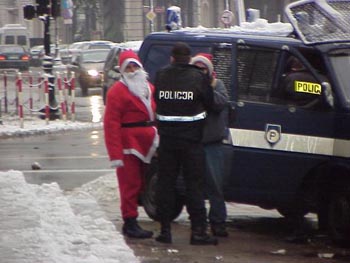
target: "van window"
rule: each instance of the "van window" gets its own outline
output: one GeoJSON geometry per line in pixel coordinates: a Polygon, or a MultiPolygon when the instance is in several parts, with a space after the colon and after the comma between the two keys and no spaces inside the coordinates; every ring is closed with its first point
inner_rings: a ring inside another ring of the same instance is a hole
{"type": "Polygon", "coordinates": [[[15,44],[15,40],[14,36],[5,36],[5,44],[15,44]]]}
{"type": "Polygon", "coordinates": [[[27,44],[27,40],[26,36],[22,35],[18,35],[20,36],[17,36],[17,44],[19,45],[26,46],[27,44]]]}
{"type": "MultiPolygon", "coordinates": [[[[166,45],[162,44],[156,44],[149,47],[148,52],[146,55],[147,58],[144,59],[144,67],[149,74],[150,80],[152,82],[153,82],[157,71],[162,68],[170,64],[170,61],[171,51],[175,43],[170,43],[166,45]]],[[[211,53],[211,47],[207,46],[193,46],[189,43],[191,47],[192,55],[195,55],[200,52],[209,53],[211,53]]]]}
{"type": "Polygon", "coordinates": [[[275,70],[280,52],[279,50],[260,48],[239,45],[237,52],[237,69],[238,91],[238,99],[243,100],[247,100],[261,102],[269,102],[271,93],[275,70]]]}
{"type": "MultiPolygon", "coordinates": [[[[322,82],[329,82],[328,78],[320,69],[324,68],[323,62],[319,59],[315,61],[308,59],[307,60],[316,71],[317,79],[312,73],[302,62],[301,60],[291,54],[286,61],[283,73],[280,79],[279,88],[279,92],[277,96],[285,104],[316,110],[325,110],[329,108],[324,102],[322,96],[322,82]],[[318,67],[314,68],[313,64],[314,64],[318,67]]],[[[304,55],[310,55],[309,53],[304,55]]]]}
{"type": "Polygon", "coordinates": [[[170,63],[170,56],[173,45],[152,45],[149,50],[146,61],[144,65],[145,69],[148,71],[150,78],[151,82],[153,82],[155,78],[156,73],[160,68],[164,67],[170,63]]]}

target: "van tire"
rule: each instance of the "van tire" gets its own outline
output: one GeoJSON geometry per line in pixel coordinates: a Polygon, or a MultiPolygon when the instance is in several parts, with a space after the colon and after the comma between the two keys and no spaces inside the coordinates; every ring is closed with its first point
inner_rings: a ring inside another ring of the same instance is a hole
{"type": "Polygon", "coordinates": [[[350,185],[341,189],[335,190],[333,195],[331,197],[330,202],[328,208],[328,226],[329,234],[334,242],[339,245],[349,247],[350,245],[350,185]]]}
{"type": "MultiPolygon", "coordinates": [[[[157,158],[153,158],[151,164],[149,165],[145,174],[145,188],[140,198],[141,203],[147,215],[152,219],[159,222],[159,217],[156,211],[156,202],[155,198],[156,192],[156,187],[158,179],[157,170],[158,172],[158,162],[157,158]]],[[[175,208],[171,217],[171,220],[175,220],[181,213],[184,205],[184,201],[180,194],[177,194],[175,208]]]]}

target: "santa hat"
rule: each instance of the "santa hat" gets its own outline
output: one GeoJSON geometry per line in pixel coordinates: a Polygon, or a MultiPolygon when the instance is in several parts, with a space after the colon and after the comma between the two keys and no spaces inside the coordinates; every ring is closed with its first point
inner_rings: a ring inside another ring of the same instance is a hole
{"type": "Polygon", "coordinates": [[[124,50],[126,51],[122,51],[119,56],[119,69],[120,73],[124,73],[126,68],[130,62],[132,62],[136,64],[141,68],[143,68],[140,59],[136,53],[134,51],[130,50],[124,50]]]}
{"type": "Polygon", "coordinates": [[[197,55],[192,58],[190,64],[194,64],[199,62],[204,64],[208,69],[208,70],[210,77],[213,73],[214,69],[212,62],[212,60],[213,56],[211,54],[207,53],[198,53],[197,55]]]}

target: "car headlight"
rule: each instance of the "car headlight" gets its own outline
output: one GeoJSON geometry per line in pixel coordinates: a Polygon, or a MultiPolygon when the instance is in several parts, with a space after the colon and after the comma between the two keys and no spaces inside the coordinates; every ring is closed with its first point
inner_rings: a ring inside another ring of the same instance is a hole
{"type": "Polygon", "coordinates": [[[98,71],[94,69],[90,69],[89,71],[88,69],[88,74],[93,77],[97,77],[99,74],[99,72],[98,71]]]}

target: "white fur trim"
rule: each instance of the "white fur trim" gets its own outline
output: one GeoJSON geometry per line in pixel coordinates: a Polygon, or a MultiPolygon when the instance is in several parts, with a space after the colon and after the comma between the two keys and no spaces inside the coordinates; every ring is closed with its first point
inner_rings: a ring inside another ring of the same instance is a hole
{"type": "Polygon", "coordinates": [[[143,68],[142,64],[141,63],[141,62],[134,58],[128,58],[124,60],[120,67],[120,72],[123,73],[124,73],[125,70],[127,66],[130,62],[132,62],[138,65],[139,66],[141,67],[139,68],[143,68]]]}
{"type": "MultiPolygon", "coordinates": [[[[152,146],[150,148],[146,156],[142,154],[138,151],[132,148],[130,149],[124,149],[123,152],[125,154],[130,154],[134,155],[144,162],[145,163],[150,163],[152,158],[154,155],[159,144],[159,136],[157,132],[157,130],[154,138],[152,146]]],[[[154,129],[156,130],[157,129],[153,127],[153,129],[154,129]]]]}
{"type": "Polygon", "coordinates": [[[122,160],[112,160],[111,162],[111,166],[112,168],[116,168],[124,166],[124,164],[122,160]]]}
{"type": "Polygon", "coordinates": [[[203,56],[199,55],[196,56],[191,59],[191,60],[190,64],[194,64],[198,62],[200,62],[204,64],[208,68],[209,74],[209,75],[213,75],[212,74],[214,70],[212,62],[207,58],[203,56]]]}

